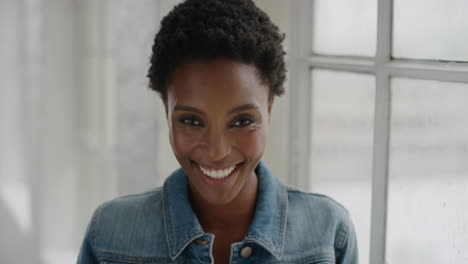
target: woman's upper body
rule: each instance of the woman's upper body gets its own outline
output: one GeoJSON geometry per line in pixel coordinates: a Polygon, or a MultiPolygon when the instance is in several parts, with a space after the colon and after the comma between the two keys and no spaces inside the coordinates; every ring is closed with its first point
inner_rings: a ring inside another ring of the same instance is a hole
{"type": "MultiPolygon", "coordinates": [[[[188,178],[183,169],[178,169],[166,180],[163,187],[141,194],[122,197],[106,203],[97,209],[88,228],[78,261],[79,264],[103,263],[215,263],[212,252],[216,236],[203,230],[192,207],[189,196],[188,178]]],[[[294,264],[329,263],[356,264],[358,258],[355,232],[347,211],[335,201],[325,196],[303,192],[284,185],[283,186],[261,161],[255,171],[259,181],[257,199],[253,220],[244,239],[231,245],[229,263],[283,263],[294,264]]]]}
{"type": "Polygon", "coordinates": [[[167,179],[163,188],[148,193],[115,200],[100,207],[92,218],[78,263],[157,263],[314,263],[325,262],[356,263],[356,245],[352,225],[344,209],[326,197],[308,194],[292,190],[280,184],[260,162],[265,148],[274,98],[284,93],[285,67],[282,43],[284,37],[264,12],[257,8],[252,0],[187,0],[174,8],[161,22],[161,27],[154,40],[149,74],[150,87],[160,94],[164,104],[172,150],[181,168],[167,179]]]}

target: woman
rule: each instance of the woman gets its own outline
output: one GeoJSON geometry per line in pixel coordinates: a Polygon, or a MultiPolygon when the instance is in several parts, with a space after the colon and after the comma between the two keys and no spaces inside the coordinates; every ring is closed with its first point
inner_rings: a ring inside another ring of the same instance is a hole
{"type": "Polygon", "coordinates": [[[188,0],[173,9],[162,21],[160,30],[155,38],[148,76],[151,88],[159,93],[164,103],[172,148],[181,168],[168,177],[163,187],[141,194],[123,197],[106,203],[97,209],[88,228],[77,263],[305,263],[357,263],[357,251],[353,226],[345,209],[327,197],[298,191],[283,185],[273,176],[261,161],[266,141],[274,97],[284,93],[285,67],[282,43],[283,37],[267,16],[249,0],[188,0]]]}

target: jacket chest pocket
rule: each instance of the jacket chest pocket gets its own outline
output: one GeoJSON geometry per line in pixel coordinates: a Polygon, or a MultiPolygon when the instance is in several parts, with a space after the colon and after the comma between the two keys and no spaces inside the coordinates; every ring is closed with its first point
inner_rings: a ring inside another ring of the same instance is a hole
{"type": "Polygon", "coordinates": [[[104,261],[100,261],[99,264],[179,264],[175,262],[156,262],[128,262],[116,260],[117,261],[110,261],[106,260],[104,261]]]}
{"type": "Polygon", "coordinates": [[[336,262],[336,258],[334,254],[328,253],[330,254],[318,254],[314,256],[308,258],[303,262],[301,263],[306,264],[335,264],[336,262]]]}
{"type": "MultiPolygon", "coordinates": [[[[314,261],[298,262],[296,263],[299,264],[335,264],[337,263],[333,260],[316,260],[314,261]]],[[[296,264],[295,262],[294,264],[296,264]]]]}
{"type": "Polygon", "coordinates": [[[146,260],[138,261],[117,260],[119,259],[112,260],[109,260],[105,259],[107,260],[102,260],[98,263],[101,264],[178,264],[178,263],[170,261],[160,260],[154,260],[144,261],[146,260]]]}
{"type": "Polygon", "coordinates": [[[272,264],[336,264],[335,258],[334,255],[330,255],[328,256],[315,256],[303,258],[304,259],[293,260],[282,262],[275,262],[272,264]]]}

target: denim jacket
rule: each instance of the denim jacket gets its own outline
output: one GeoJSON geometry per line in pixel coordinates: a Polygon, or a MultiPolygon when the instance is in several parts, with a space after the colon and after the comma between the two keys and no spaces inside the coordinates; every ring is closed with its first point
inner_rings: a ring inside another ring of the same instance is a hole
{"type": "MultiPolygon", "coordinates": [[[[82,264],[100,263],[183,264],[213,263],[212,249],[215,238],[213,234],[205,233],[192,209],[189,201],[187,177],[182,169],[178,169],[165,180],[164,186],[142,194],[122,197],[103,204],[95,212],[86,232],[77,263],[82,264]]],[[[253,220],[244,240],[231,245],[230,264],[258,263],[263,264],[323,264],[330,263],[353,264],[358,263],[356,236],[347,211],[335,201],[325,196],[303,192],[281,184],[261,162],[255,169],[259,182],[257,202],[253,220]]]]}

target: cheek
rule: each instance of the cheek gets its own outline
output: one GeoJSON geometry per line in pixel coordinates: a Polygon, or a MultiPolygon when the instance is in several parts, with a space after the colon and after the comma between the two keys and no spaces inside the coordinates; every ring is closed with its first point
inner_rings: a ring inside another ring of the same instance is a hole
{"type": "Polygon", "coordinates": [[[263,128],[259,128],[259,129],[253,131],[249,131],[249,132],[239,136],[237,139],[239,149],[241,150],[243,154],[249,157],[255,158],[261,154],[264,150],[266,142],[266,132],[263,128]]]}
{"type": "Polygon", "coordinates": [[[196,146],[197,142],[199,142],[199,136],[197,133],[193,133],[185,131],[181,129],[174,128],[169,131],[170,136],[170,140],[172,147],[173,151],[176,155],[177,156],[184,156],[189,154],[196,146]]]}

